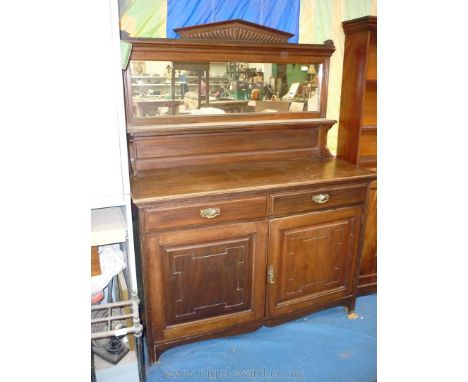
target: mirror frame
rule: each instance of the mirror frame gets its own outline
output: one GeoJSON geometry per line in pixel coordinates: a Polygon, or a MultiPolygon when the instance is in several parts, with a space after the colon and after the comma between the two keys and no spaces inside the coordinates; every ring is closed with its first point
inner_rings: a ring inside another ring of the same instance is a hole
{"type": "Polygon", "coordinates": [[[130,72],[130,64],[124,72],[124,87],[127,125],[132,126],[159,125],[211,122],[226,122],[266,120],[281,120],[322,118],[326,117],[330,58],[335,49],[333,42],[329,40],[322,44],[265,43],[238,41],[209,40],[156,39],[146,38],[132,38],[125,40],[133,44],[129,61],[159,61],[182,62],[249,62],[287,64],[323,64],[323,73],[320,92],[320,104],[319,111],[257,113],[253,112],[212,115],[173,115],[141,118],[133,116],[132,109],[132,96],[130,72]]]}

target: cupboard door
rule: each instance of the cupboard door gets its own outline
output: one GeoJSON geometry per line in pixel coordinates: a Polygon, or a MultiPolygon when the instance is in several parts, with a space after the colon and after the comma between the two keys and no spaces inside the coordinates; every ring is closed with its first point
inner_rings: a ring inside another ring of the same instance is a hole
{"type": "Polygon", "coordinates": [[[264,313],[267,222],[250,222],[186,230],[169,231],[147,237],[147,253],[151,264],[147,276],[151,283],[150,298],[150,310],[152,317],[152,329],[155,335],[153,339],[157,341],[170,340],[218,331],[240,324],[263,318],[264,313]]]}
{"type": "Polygon", "coordinates": [[[270,249],[268,264],[268,305],[267,310],[270,317],[278,316],[300,310],[323,306],[334,301],[349,297],[353,294],[362,210],[359,206],[328,211],[311,213],[276,219],[271,220],[270,249]]]}

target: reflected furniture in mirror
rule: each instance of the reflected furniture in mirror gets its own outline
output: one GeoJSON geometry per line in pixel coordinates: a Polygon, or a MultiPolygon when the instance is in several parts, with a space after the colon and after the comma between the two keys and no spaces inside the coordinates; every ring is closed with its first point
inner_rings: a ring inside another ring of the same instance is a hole
{"type": "MultiPolygon", "coordinates": [[[[134,125],[175,122],[179,119],[201,115],[203,121],[226,119],[245,120],[246,114],[261,114],[268,119],[273,113],[279,114],[273,118],[307,118],[325,116],[327,93],[327,83],[330,57],[334,50],[333,42],[329,41],[321,45],[287,44],[287,39],[292,35],[277,30],[269,43],[249,40],[243,48],[236,42],[234,34],[212,32],[203,34],[203,39],[194,37],[194,27],[177,29],[182,39],[128,39],[133,46],[130,64],[125,76],[126,102],[128,123],[134,125]],[[287,51],[280,51],[285,42],[288,46],[287,51]],[[230,39],[219,40],[220,36],[230,39]],[[304,114],[297,117],[296,113],[304,114]]],[[[252,27],[245,21],[235,21],[237,30],[252,27]]],[[[214,23],[221,29],[227,30],[222,23],[214,23]]],[[[271,32],[271,28],[262,27],[262,32],[271,32]]],[[[250,38],[259,31],[251,31],[250,38]]]]}
{"type": "Polygon", "coordinates": [[[276,112],[303,111],[320,112],[320,95],[322,72],[322,64],[302,64],[235,62],[180,62],[143,60],[130,62],[130,90],[133,112],[133,118],[160,117],[171,115],[185,115],[257,112],[276,112]],[[268,102],[270,107],[256,108],[258,102],[268,102]]]}
{"type": "MultiPolygon", "coordinates": [[[[343,22],[343,27],[345,34],[345,45],[339,129],[338,134],[338,140],[337,157],[369,169],[376,172],[377,168],[377,16],[368,16],[343,22]]],[[[371,183],[369,199],[369,208],[364,240],[358,291],[359,294],[376,293],[377,287],[377,180],[371,183]]]]}
{"type": "Polygon", "coordinates": [[[365,222],[369,184],[376,176],[371,172],[334,158],[327,147],[327,132],[336,121],[325,119],[329,61],[334,49],[333,42],[311,45],[286,43],[291,34],[239,20],[178,29],[181,39],[129,39],[133,46],[129,67],[125,74],[129,149],[132,172],[131,181],[132,199],[138,221],[148,347],[151,361],[155,361],[161,352],[173,346],[208,338],[245,332],[266,325],[275,325],[324,308],[341,305],[354,310],[363,231],[360,226],[365,222]],[[164,99],[171,104],[146,113],[136,110],[135,101],[138,97],[164,99]],[[151,86],[134,86],[137,76],[146,76],[151,86]]]}

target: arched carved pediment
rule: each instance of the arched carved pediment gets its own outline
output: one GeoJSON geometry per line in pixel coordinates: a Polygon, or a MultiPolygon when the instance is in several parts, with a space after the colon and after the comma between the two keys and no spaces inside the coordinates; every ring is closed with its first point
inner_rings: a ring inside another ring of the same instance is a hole
{"type": "Polygon", "coordinates": [[[210,40],[237,41],[271,43],[287,43],[289,38],[293,37],[293,34],[253,23],[238,19],[232,20],[173,29],[178,33],[181,39],[210,40]]]}

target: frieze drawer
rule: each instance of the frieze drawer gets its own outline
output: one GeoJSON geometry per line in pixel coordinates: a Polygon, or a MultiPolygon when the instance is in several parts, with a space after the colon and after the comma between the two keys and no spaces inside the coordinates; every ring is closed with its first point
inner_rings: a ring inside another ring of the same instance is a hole
{"type": "Polygon", "coordinates": [[[359,185],[343,187],[334,187],[322,188],[311,191],[303,191],[291,193],[277,194],[271,196],[271,214],[275,215],[294,212],[314,210],[358,203],[365,201],[367,190],[367,184],[359,184],[359,185]]]}
{"type": "Polygon", "coordinates": [[[147,214],[147,229],[152,230],[173,227],[178,227],[194,225],[207,224],[230,221],[248,220],[257,218],[261,219],[266,216],[266,197],[257,197],[247,199],[217,202],[217,201],[187,206],[166,208],[158,208],[148,209],[147,214]]]}

